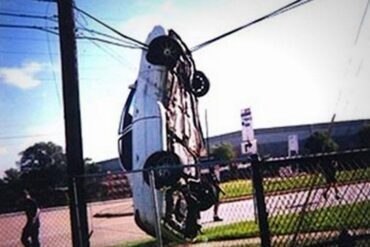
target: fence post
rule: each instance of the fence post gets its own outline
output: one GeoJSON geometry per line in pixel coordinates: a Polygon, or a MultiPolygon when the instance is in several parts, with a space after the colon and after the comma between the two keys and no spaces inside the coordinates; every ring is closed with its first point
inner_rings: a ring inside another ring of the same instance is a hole
{"type": "Polygon", "coordinates": [[[252,161],[251,165],[252,171],[252,179],[254,194],[253,192],[254,197],[254,201],[257,205],[256,210],[257,208],[258,224],[260,232],[261,244],[262,247],[271,247],[270,231],[269,230],[268,217],[266,209],[265,199],[262,181],[262,177],[260,167],[261,163],[259,159],[258,155],[252,155],[251,157],[252,161]]]}
{"type": "Polygon", "coordinates": [[[152,197],[155,209],[155,228],[157,244],[157,247],[163,247],[161,230],[160,221],[160,216],[159,212],[158,203],[157,192],[155,188],[155,182],[154,169],[150,169],[149,171],[143,171],[145,172],[149,172],[149,180],[150,186],[152,193],[152,197]]]}

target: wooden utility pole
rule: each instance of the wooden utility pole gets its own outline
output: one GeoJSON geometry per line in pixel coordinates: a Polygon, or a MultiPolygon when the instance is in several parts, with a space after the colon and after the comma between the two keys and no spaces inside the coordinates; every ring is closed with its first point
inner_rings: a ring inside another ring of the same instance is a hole
{"type": "Polygon", "coordinates": [[[84,247],[89,246],[88,229],[86,207],[86,203],[84,197],[84,185],[83,181],[84,167],[82,145],[80,111],[79,98],[78,73],[77,64],[77,52],[73,6],[73,0],[58,0],[58,13],[60,45],[62,70],[63,90],[63,98],[65,125],[66,150],[68,179],[70,206],[70,211],[72,234],[72,242],[74,247],[84,247]]]}

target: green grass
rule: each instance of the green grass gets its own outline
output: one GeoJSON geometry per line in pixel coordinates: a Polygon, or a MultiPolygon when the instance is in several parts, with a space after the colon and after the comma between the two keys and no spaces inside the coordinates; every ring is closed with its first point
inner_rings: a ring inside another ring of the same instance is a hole
{"type": "Polygon", "coordinates": [[[232,198],[236,198],[244,196],[248,196],[252,194],[252,184],[251,180],[243,180],[239,179],[241,180],[236,180],[228,182],[222,183],[221,183],[220,187],[225,193],[226,194],[221,194],[221,200],[224,200],[232,198]]]}
{"type": "MultiPolygon", "coordinates": [[[[313,175],[301,175],[293,177],[287,178],[269,178],[264,180],[264,189],[265,193],[269,193],[278,192],[288,191],[300,189],[306,189],[312,186],[318,187],[320,186],[324,186],[326,182],[322,174],[315,174],[313,175]]],[[[238,180],[231,181],[223,183],[222,182],[220,186],[225,193],[220,196],[223,201],[252,195],[252,185],[251,180],[238,179],[238,180]]],[[[365,169],[361,169],[346,171],[337,172],[337,183],[345,183],[361,181],[370,179],[370,167],[365,169]]]]}
{"type": "MultiPolygon", "coordinates": [[[[306,212],[305,216],[305,220],[301,227],[301,232],[305,233],[325,231],[338,230],[345,228],[349,229],[366,228],[370,228],[370,221],[367,217],[370,211],[370,201],[369,201],[348,205],[344,205],[318,209],[313,211],[306,212]]],[[[259,237],[259,228],[255,221],[243,221],[241,222],[207,228],[204,229],[202,234],[197,237],[197,242],[203,242],[229,240],[259,237]]],[[[269,224],[272,237],[273,236],[294,234],[295,232],[300,218],[298,213],[292,214],[280,215],[269,218],[269,224]]],[[[114,246],[115,247],[151,247],[156,245],[155,240],[145,240],[143,241],[137,241],[114,246]]],[[[285,246],[287,243],[279,243],[279,246],[285,246]]],[[[254,246],[252,243],[247,246],[254,246]]]]}
{"type": "MultiPolygon", "coordinates": [[[[314,211],[310,211],[305,214],[306,221],[302,224],[301,232],[315,232],[333,230],[341,230],[343,227],[351,229],[362,228],[370,228],[370,221],[367,216],[370,211],[370,201],[369,201],[348,205],[344,205],[327,208],[318,209],[314,211]]],[[[203,231],[203,234],[198,237],[198,241],[213,241],[257,237],[259,236],[258,225],[253,221],[245,221],[241,222],[208,228],[203,231]]],[[[299,216],[298,212],[293,214],[289,214],[276,216],[269,218],[270,231],[272,235],[282,235],[293,234],[296,230],[299,220],[299,216]]]]}
{"type": "Polygon", "coordinates": [[[152,247],[156,246],[156,241],[152,239],[147,239],[149,240],[141,240],[129,242],[116,245],[110,246],[113,247],[152,247]]]}

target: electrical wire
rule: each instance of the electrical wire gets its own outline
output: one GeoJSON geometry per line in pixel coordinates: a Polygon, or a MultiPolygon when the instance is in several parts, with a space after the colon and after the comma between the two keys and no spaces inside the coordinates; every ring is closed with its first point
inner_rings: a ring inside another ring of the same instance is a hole
{"type": "MultiPolygon", "coordinates": [[[[6,28],[12,28],[27,29],[31,29],[43,31],[54,34],[55,35],[59,35],[59,33],[52,30],[58,30],[58,27],[52,27],[44,26],[46,27],[31,25],[21,25],[5,24],[1,24],[0,22],[0,29],[1,27],[6,28]]],[[[105,43],[122,47],[126,48],[137,49],[146,49],[146,48],[138,46],[134,44],[132,45],[128,45],[122,44],[115,42],[107,40],[100,38],[90,37],[82,35],[78,36],[75,37],[78,39],[82,39],[93,40],[105,43]]]]}
{"type": "Polygon", "coordinates": [[[258,23],[264,20],[281,14],[285,12],[293,9],[309,2],[314,1],[312,0],[296,0],[278,9],[273,11],[268,14],[257,19],[253,21],[243,25],[225,33],[214,38],[204,42],[190,49],[192,52],[196,51],[221,39],[237,32],[243,29],[258,23]]]}
{"type": "Polygon", "coordinates": [[[360,23],[356,36],[355,40],[354,45],[356,45],[358,41],[362,28],[364,21],[365,18],[367,14],[368,9],[370,2],[370,0],[368,0],[362,17],[360,23]]]}
{"type": "Polygon", "coordinates": [[[126,45],[111,41],[95,37],[88,36],[82,35],[78,35],[77,34],[76,39],[81,39],[92,40],[102,42],[108,44],[109,44],[126,48],[137,49],[143,49],[136,46],[126,45]]]}
{"type": "MultiPolygon", "coordinates": [[[[82,30],[89,32],[92,36],[98,35],[102,35],[106,37],[113,38],[111,39],[117,40],[126,44],[128,44],[136,48],[141,48],[135,44],[107,34],[103,33],[87,28],[89,24],[85,17],[81,13],[77,13],[75,22],[76,21],[78,25],[82,27],[82,30]],[[79,17],[81,17],[85,24],[82,23],[79,19],[79,17]]],[[[101,46],[98,42],[96,42],[93,40],[89,40],[91,43],[114,59],[115,60],[121,64],[132,70],[133,70],[132,66],[131,66],[127,63],[126,59],[122,57],[118,54],[110,49],[109,47],[105,47],[101,46]]],[[[135,70],[136,72],[136,67],[135,70]]]]}
{"type": "Polygon", "coordinates": [[[96,22],[107,28],[113,32],[124,38],[129,40],[133,42],[138,44],[138,45],[142,46],[143,49],[147,49],[148,45],[139,41],[124,34],[123,34],[105,23],[101,21],[95,17],[83,10],[75,6],[73,6],[74,9],[81,13],[85,15],[96,22]]]}
{"type": "Polygon", "coordinates": [[[4,12],[0,12],[0,15],[5,16],[17,17],[22,18],[42,19],[56,22],[57,20],[56,21],[57,16],[45,16],[29,14],[24,14],[4,12]]]}
{"type": "Polygon", "coordinates": [[[0,140],[18,139],[29,138],[39,137],[48,136],[53,136],[61,134],[61,132],[57,132],[53,133],[38,134],[30,135],[22,135],[6,136],[0,136],[0,140]]]}
{"type": "Polygon", "coordinates": [[[58,30],[58,27],[50,27],[44,26],[46,27],[31,25],[21,25],[5,24],[1,24],[0,22],[0,27],[7,28],[14,28],[27,29],[31,29],[43,31],[57,35],[59,35],[59,33],[52,30],[58,30]]]}
{"type": "MultiPolygon", "coordinates": [[[[53,80],[55,91],[57,98],[58,105],[60,113],[64,112],[63,111],[62,104],[62,97],[61,97],[57,81],[57,77],[54,69],[52,68],[52,72],[53,80]]],[[[52,67],[55,67],[54,66],[53,60],[54,62],[53,56],[51,50],[51,44],[50,40],[49,33],[46,33],[47,45],[49,57],[49,61],[52,67]]],[[[46,6],[45,10],[45,14],[47,15],[49,11],[50,4],[49,2],[46,6]]],[[[45,20],[45,25],[47,24],[47,20],[45,20]]]]}
{"type": "Polygon", "coordinates": [[[127,45],[131,47],[129,48],[133,48],[135,47],[139,49],[142,49],[142,47],[137,45],[137,44],[129,42],[125,40],[109,35],[92,29],[89,29],[85,27],[78,27],[77,30],[80,31],[86,31],[92,34],[95,34],[103,36],[126,44],[127,45]]]}

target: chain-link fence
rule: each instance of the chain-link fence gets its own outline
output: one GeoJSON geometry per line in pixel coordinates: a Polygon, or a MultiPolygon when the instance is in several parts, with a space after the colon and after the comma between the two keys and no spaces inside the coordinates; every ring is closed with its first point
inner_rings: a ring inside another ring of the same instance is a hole
{"type": "Polygon", "coordinates": [[[271,246],[370,246],[370,220],[369,216],[370,210],[370,157],[368,151],[353,151],[345,153],[325,155],[272,160],[261,164],[263,177],[263,182],[270,234],[272,238],[271,246]]]}
{"type": "MultiPolygon", "coordinates": [[[[112,173],[89,175],[83,177],[84,190],[86,199],[90,246],[110,246],[130,244],[134,246],[137,241],[148,241],[153,245],[174,245],[181,237],[195,245],[225,246],[370,246],[370,160],[370,152],[361,150],[342,153],[335,153],[312,156],[262,160],[249,158],[232,162],[217,163],[213,162],[190,166],[184,171],[187,176],[183,176],[170,186],[159,179],[169,173],[169,167],[128,173],[112,173]]],[[[40,241],[42,246],[72,246],[68,190],[59,188],[51,194],[35,195],[41,207],[40,241]]],[[[13,200],[1,201],[0,230],[0,246],[21,246],[20,237],[26,218],[19,205],[13,200]]]]}
{"type": "MultiPolygon", "coordinates": [[[[188,228],[187,224],[195,225],[199,232],[193,240],[197,242],[205,242],[209,245],[218,243],[218,246],[334,246],[342,247],[347,246],[370,246],[370,220],[368,216],[370,212],[370,154],[368,150],[357,150],[348,152],[323,154],[310,156],[262,160],[257,157],[248,158],[243,162],[239,162],[216,164],[205,164],[194,166],[200,173],[200,186],[208,188],[206,183],[201,180],[212,180],[210,173],[220,180],[216,187],[220,201],[219,206],[213,202],[208,204],[204,201],[213,199],[207,195],[203,194],[188,180],[182,181],[176,189],[170,189],[166,187],[156,188],[147,200],[155,197],[156,206],[152,209],[157,219],[152,222],[159,225],[151,234],[164,238],[169,237],[168,229],[180,232],[185,238],[192,239],[193,235],[186,235],[188,228]],[[190,207],[194,207],[200,211],[196,220],[189,219],[190,207]]],[[[153,184],[156,185],[155,180],[161,174],[166,174],[166,169],[158,169],[153,174],[153,184]]],[[[162,244],[167,242],[164,240],[157,243],[162,244]]]]}
{"type": "Polygon", "coordinates": [[[8,247],[9,246],[23,246],[21,241],[22,233],[27,221],[25,210],[32,210],[25,200],[25,195],[23,189],[27,189],[40,208],[40,213],[39,218],[40,222],[39,231],[39,239],[42,246],[71,246],[71,238],[70,215],[69,208],[67,205],[68,201],[67,188],[63,187],[52,187],[53,183],[48,179],[36,178],[32,178],[26,174],[20,179],[14,179],[5,181],[0,187],[1,198],[0,205],[0,246],[8,247]]]}

